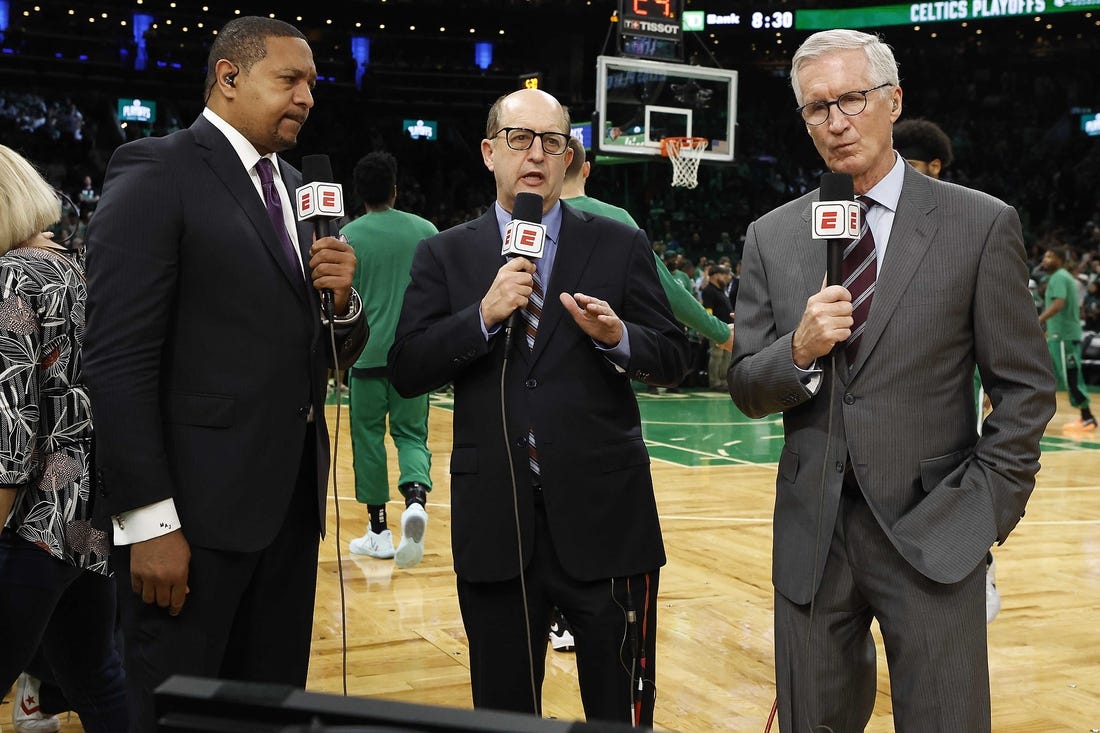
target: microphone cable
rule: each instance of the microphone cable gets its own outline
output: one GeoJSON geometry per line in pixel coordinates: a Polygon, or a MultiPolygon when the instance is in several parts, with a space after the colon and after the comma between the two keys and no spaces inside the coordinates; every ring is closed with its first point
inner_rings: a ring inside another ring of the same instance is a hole
{"type": "Polygon", "coordinates": [[[506,332],[506,350],[503,358],[500,385],[501,424],[505,450],[508,462],[512,493],[517,545],[517,552],[520,586],[524,618],[523,623],[527,641],[528,668],[533,702],[537,714],[541,718],[541,704],[535,679],[535,665],[532,647],[534,642],[530,625],[530,612],[528,601],[523,555],[521,523],[518,502],[518,484],[514,462],[508,437],[508,432],[505,389],[507,369],[509,363],[512,343],[510,337],[511,325],[506,332]]]}
{"type": "MultiPolygon", "coordinates": [[[[348,697],[347,638],[347,620],[342,553],[340,510],[337,477],[337,461],[339,450],[340,425],[342,412],[342,395],[343,381],[340,375],[338,353],[335,336],[335,317],[330,290],[328,301],[322,296],[324,317],[328,332],[331,350],[334,378],[334,393],[336,397],[336,413],[334,434],[331,443],[331,456],[330,467],[332,479],[332,494],[334,503],[336,520],[336,531],[335,535],[340,605],[341,649],[341,672],[343,696],[348,697]]],[[[360,317],[366,317],[361,311],[360,317]]]]}

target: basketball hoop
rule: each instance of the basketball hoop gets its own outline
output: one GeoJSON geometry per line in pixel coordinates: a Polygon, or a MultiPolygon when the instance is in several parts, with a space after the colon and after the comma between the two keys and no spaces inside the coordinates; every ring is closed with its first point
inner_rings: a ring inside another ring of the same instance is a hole
{"type": "Polygon", "coordinates": [[[709,144],[709,140],[702,137],[683,136],[679,137],[670,137],[661,139],[661,155],[669,158],[673,166],[672,186],[694,189],[698,185],[697,173],[702,154],[709,144]]]}

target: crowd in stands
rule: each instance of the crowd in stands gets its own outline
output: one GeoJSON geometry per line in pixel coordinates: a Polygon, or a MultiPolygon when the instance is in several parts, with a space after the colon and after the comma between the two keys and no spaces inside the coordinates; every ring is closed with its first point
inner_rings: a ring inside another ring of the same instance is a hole
{"type": "MultiPolygon", "coordinates": [[[[1100,103],[1100,82],[1087,63],[1074,62],[1100,52],[1100,39],[1078,38],[1055,52],[1039,39],[1010,57],[996,51],[1012,38],[993,39],[966,49],[969,68],[957,83],[945,77],[934,51],[920,44],[899,48],[906,118],[922,117],[936,121],[951,136],[956,159],[944,178],[997,195],[1019,209],[1033,266],[1050,246],[1068,247],[1072,271],[1082,276],[1082,307],[1090,297],[1089,323],[1100,322],[1095,292],[1089,295],[1100,260],[1100,139],[1081,132],[1078,112],[1100,103]]],[[[672,188],[667,160],[602,167],[597,154],[588,187],[592,195],[627,208],[646,230],[657,251],[679,253],[692,262],[725,256],[737,263],[748,223],[776,206],[815,188],[823,170],[797,115],[787,75],[777,68],[748,66],[739,72],[737,160],[731,165],[702,165],[697,189],[672,188]]],[[[400,119],[417,111],[382,112],[366,94],[340,100],[338,114],[321,98],[299,147],[302,152],[329,152],[337,178],[349,183],[353,163],[371,150],[388,150],[400,159],[400,207],[429,219],[441,230],[478,216],[493,198],[493,183],[476,151],[484,122],[481,112],[439,120],[438,141],[409,140],[400,119]]],[[[43,168],[48,180],[76,202],[85,176],[97,187],[113,146],[136,134],[164,134],[168,129],[129,130],[121,134],[111,115],[115,99],[89,100],[83,110],[69,93],[36,93],[0,88],[0,135],[43,168]]],[[[173,128],[188,124],[198,109],[172,112],[173,128]]],[[[591,102],[583,100],[572,105],[580,119],[591,102]]],[[[83,226],[73,210],[67,218],[71,229],[83,226]]],[[[91,207],[82,206],[85,223],[91,207]]]]}

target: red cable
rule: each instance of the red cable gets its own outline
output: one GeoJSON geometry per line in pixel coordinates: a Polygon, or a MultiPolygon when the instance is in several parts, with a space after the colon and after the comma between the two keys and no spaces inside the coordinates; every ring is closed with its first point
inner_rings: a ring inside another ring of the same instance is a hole
{"type": "Polygon", "coordinates": [[[775,718],[777,711],[777,697],[773,702],[772,708],[763,733],[770,733],[772,724],[775,718]]]}

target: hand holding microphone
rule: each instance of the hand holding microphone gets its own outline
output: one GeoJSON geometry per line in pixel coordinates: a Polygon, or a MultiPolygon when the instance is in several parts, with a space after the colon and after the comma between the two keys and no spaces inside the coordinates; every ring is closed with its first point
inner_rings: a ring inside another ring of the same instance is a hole
{"type": "Polygon", "coordinates": [[[806,369],[819,357],[827,355],[835,345],[847,339],[851,335],[852,317],[851,295],[842,285],[842,265],[845,248],[859,236],[861,227],[861,211],[854,197],[853,179],[850,174],[828,172],[822,175],[818,201],[811,204],[812,213],[811,234],[813,238],[827,241],[827,271],[823,288],[809,298],[800,322],[792,337],[792,353],[796,365],[806,369]]]}
{"type": "Polygon", "coordinates": [[[531,261],[523,257],[513,257],[499,269],[489,290],[482,299],[480,309],[483,322],[487,329],[491,329],[498,324],[508,320],[512,315],[525,307],[532,292],[532,276],[537,266],[531,261]]]}
{"type": "Polygon", "coordinates": [[[530,192],[517,193],[512,213],[513,217],[505,229],[501,254],[509,258],[509,262],[499,270],[492,286],[482,302],[482,320],[489,328],[508,317],[505,333],[505,355],[510,354],[515,335],[522,327],[520,311],[526,307],[533,288],[534,259],[542,258],[546,235],[545,227],[541,224],[544,200],[541,195],[530,192]]]}
{"type": "Polygon", "coordinates": [[[333,177],[331,163],[327,155],[307,155],[302,158],[303,185],[296,190],[295,197],[298,220],[312,220],[314,227],[314,241],[311,246],[309,263],[314,288],[321,292],[323,310],[327,319],[346,312],[357,260],[352,249],[342,237],[337,238],[335,221],[344,215],[342,188],[340,184],[332,182],[333,177]]]}

